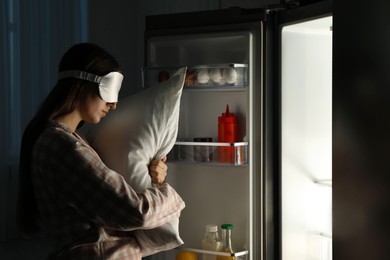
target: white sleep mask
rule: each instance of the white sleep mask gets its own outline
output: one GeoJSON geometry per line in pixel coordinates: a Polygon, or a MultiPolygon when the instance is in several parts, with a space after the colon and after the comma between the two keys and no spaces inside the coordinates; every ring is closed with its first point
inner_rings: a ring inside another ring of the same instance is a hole
{"type": "Polygon", "coordinates": [[[118,96],[121,86],[123,79],[123,75],[118,72],[111,72],[103,76],[99,76],[95,74],[83,71],[77,70],[70,70],[68,71],[63,71],[59,73],[58,80],[65,78],[77,78],[97,83],[99,84],[99,92],[101,97],[105,102],[112,103],[116,103],[118,100],[118,96]]]}

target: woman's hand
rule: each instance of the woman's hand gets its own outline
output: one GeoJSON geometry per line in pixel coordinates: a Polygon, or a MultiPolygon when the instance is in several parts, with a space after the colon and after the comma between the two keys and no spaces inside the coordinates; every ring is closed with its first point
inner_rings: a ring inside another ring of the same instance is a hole
{"type": "Polygon", "coordinates": [[[167,158],[165,155],[162,159],[158,160],[153,160],[150,165],[149,168],[149,173],[152,179],[152,183],[157,184],[162,184],[166,178],[167,172],[168,167],[165,162],[166,162],[167,158]]]}

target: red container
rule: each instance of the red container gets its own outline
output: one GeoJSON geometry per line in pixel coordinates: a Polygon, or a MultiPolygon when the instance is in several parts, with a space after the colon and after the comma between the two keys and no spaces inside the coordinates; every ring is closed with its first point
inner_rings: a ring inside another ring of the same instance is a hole
{"type": "MultiPolygon", "coordinates": [[[[229,105],[226,106],[226,112],[221,114],[218,118],[218,142],[232,143],[237,142],[237,119],[235,115],[229,111],[229,105]]],[[[229,146],[225,147],[218,147],[218,161],[226,163],[235,163],[235,155],[234,151],[235,151],[233,146],[229,146]]]]}

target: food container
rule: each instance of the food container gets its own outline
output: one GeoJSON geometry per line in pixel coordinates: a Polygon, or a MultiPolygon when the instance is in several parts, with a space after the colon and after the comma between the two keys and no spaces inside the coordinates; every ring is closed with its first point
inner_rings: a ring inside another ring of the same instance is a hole
{"type": "MultiPolygon", "coordinates": [[[[216,64],[212,65],[206,65],[188,66],[187,73],[184,86],[190,88],[205,88],[238,87],[246,87],[248,84],[248,68],[246,64],[216,64]]],[[[154,68],[143,68],[143,88],[151,87],[166,80],[177,71],[178,67],[158,67],[154,68]]]]}

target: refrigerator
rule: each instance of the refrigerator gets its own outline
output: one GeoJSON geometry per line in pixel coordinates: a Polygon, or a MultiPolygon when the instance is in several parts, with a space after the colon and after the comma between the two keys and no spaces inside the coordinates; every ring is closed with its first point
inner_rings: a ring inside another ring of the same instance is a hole
{"type": "Polygon", "coordinates": [[[301,259],[332,259],[332,5],[327,1],[301,6],[289,3],[268,6],[258,9],[229,8],[220,10],[147,16],[145,22],[145,64],[142,72],[144,87],[151,87],[159,82],[161,75],[170,75],[181,67],[186,66],[189,80],[185,82],[181,99],[178,135],[176,144],[168,156],[168,181],[184,199],[186,206],[180,218],[180,233],[185,244],[176,249],[154,255],[147,259],[175,259],[176,255],[183,250],[195,253],[199,258],[229,256],[225,253],[208,251],[201,247],[207,224],[232,224],[232,242],[236,259],[301,259]],[[219,139],[221,118],[227,114],[227,106],[236,119],[236,138],[232,142],[219,139]],[[229,158],[222,158],[228,152],[229,158]]]}

